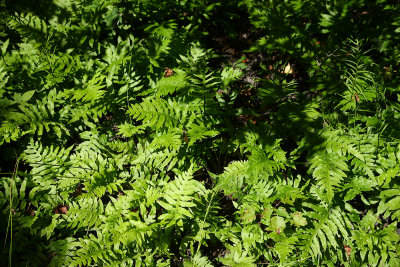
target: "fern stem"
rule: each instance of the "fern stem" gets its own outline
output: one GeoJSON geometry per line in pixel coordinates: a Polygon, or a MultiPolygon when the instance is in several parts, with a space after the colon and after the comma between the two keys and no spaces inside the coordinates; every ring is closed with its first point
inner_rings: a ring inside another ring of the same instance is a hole
{"type": "Polygon", "coordinates": [[[12,214],[13,210],[12,206],[13,200],[13,196],[12,191],[13,181],[18,168],[19,161],[17,157],[16,162],[14,168],[13,174],[11,178],[10,185],[10,207],[9,218],[7,226],[5,239],[4,244],[4,249],[6,244],[8,234],[8,230],[10,227],[10,239],[9,258],[9,266],[12,266],[12,240],[13,236],[12,231],[13,233],[12,220],[12,214]]]}
{"type": "Polygon", "coordinates": [[[213,192],[211,196],[210,200],[208,204],[204,218],[201,226],[200,233],[201,238],[195,254],[196,256],[199,252],[202,244],[203,236],[203,231],[205,222],[207,217],[209,213],[210,208],[213,198],[215,194],[215,192],[213,192]]]}

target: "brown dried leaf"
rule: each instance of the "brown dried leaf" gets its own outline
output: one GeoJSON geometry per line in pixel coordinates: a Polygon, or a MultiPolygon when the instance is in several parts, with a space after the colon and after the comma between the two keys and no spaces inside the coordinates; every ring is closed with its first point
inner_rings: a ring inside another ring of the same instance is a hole
{"type": "Polygon", "coordinates": [[[66,215],[68,211],[68,206],[61,204],[59,205],[55,208],[54,208],[53,212],[56,214],[64,214],[66,215]]]}
{"type": "Polygon", "coordinates": [[[350,257],[351,253],[351,247],[350,247],[345,244],[344,243],[344,248],[348,257],[350,257]]]}
{"type": "Polygon", "coordinates": [[[167,67],[163,68],[165,69],[164,73],[164,77],[169,77],[173,75],[174,73],[175,72],[171,69],[167,67]]]}
{"type": "Polygon", "coordinates": [[[360,100],[359,96],[356,92],[355,95],[356,102],[359,102],[360,100]]]}

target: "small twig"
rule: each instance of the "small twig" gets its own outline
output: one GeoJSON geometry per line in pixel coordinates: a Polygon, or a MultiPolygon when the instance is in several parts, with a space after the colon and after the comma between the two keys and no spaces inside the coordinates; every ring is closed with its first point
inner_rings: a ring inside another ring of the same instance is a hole
{"type": "Polygon", "coordinates": [[[12,242],[12,237],[13,239],[12,233],[13,229],[12,228],[12,217],[13,207],[12,209],[13,196],[12,191],[13,181],[18,168],[19,160],[18,162],[18,157],[16,157],[16,161],[10,183],[10,209],[9,218],[7,226],[6,234],[4,244],[4,249],[6,244],[8,234],[8,230],[10,227],[10,240],[9,259],[9,266],[12,266],[12,242]]]}
{"type": "Polygon", "coordinates": [[[203,239],[203,235],[204,225],[209,212],[212,201],[215,194],[215,192],[213,192],[211,196],[210,200],[207,207],[206,213],[203,220],[200,231],[201,233],[201,235],[198,247],[197,248],[195,255],[197,255],[199,253],[203,239]]]}

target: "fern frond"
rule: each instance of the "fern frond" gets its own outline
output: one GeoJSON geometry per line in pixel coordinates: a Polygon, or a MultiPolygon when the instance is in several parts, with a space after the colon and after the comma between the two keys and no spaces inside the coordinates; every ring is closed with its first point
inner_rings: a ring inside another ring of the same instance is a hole
{"type": "Polygon", "coordinates": [[[65,217],[65,222],[62,223],[67,225],[65,226],[71,229],[75,229],[75,232],[81,230],[87,231],[95,229],[99,227],[102,222],[101,218],[104,212],[103,202],[96,198],[92,198],[86,197],[84,198],[80,198],[78,201],[69,203],[68,213],[65,217]]]}
{"type": "Polygon", "coordinates": [[[50,251],[54,253],[54,257],[52,258],[50,263],[49,266],[68,266],[71,261],[72,261],[73,253],[79,245],[79,243],[75,238],[71,237],[66,237],[68,238],[58,240],[51,243],[50,243],[49,247],[50,251]]]}
{"type": "Polygon", "coordinates": [[[145,126],[135,126],[129,123],[126,122],[118,126],[119,130],[118,134],[121,135],[125,137],[131,137],[135,135],[136,134],[141,134],[144,132],[145,126]]]}
{"type": "Polygon", "coordinates": [[[174,75],[168,77],[164,77],[157,81],[153,89],[157,97],[161,97],[174,94],[175,93],[179,94],[182,91],[188,86],[186,73],[178,69],[174,69],[174,75]]]}
{"type": "Polygon", "coordinates": [[[143,165],[161,170],[170,170],[180,163],[181,159],[179,156],[179,151],[170,150],[166,148],[162,150],[158,149],[157,150],[153,149],[149,149],[149,145],[147,142],[146,146],[140,146],[142,145],[137,146],[137,154],[134,159],[132,163],[134,164],[143,165]]]}
{"type": "Polygon", "coordinates": [[[304,249],[304,253],[308,254],[315,260],[321,259],[321,255],[328,249],[328,247],[337,249],[345,244],[350,244],[351,242],[349,235],[349,230],[352,226],[344,211],[337,207],[333,209],[330,209],[305,202],[304,206],[312,209],[312,211],[307,212],[304,214],[312,220],[313,228],[306,230],[300,235],[304,249]]]}
{"type": "Polygon", "coordinates": [[[41,19],[37,16],[30,13],[20,13],[22,14],[18,14],[9,21],[9,26],[14,29],[18,31],[22,36],[27,37],[31,37],[34,33],[37,37],[42,35],[46,36],[48,32],[48,30],[52,31],[52,28],[48,28],[48,26],[45,21],[41,19]]]}
{"type": "Polygon", "coordinates": [[[392,219],[400,219],[400,188],[393,188],[391,189],[383,190],[378,197],[382,199],[379,204],[377,212],[379,214],[383,214],[384,218],[392,217],[392,219]]]}
{"type": "Polygon", "coordinates": [[[136,104],[129,107],[127,114],[131,115],[135,119],[141,121],[144,125],[152,127],[153,126],[159,129],[165,127],[172,127],[176,125],[178,121],[175,115],[175,111],[171,107],[168,102],[162,99],[149,99],[145,98],[140,104],[136,104]]]}
{"type": "Polygon", "coordinates": [[[201,195],[205,194],[205,189],[204,185],[194,179],[191,173],[186,172],[184,173],[178,174],[174,181],[167,184],[165,188],[165,192],[163,196],[163,199],[158,201],[159,204],[168,211],[168,212],[160,216],[159,219],[167,222],[167,227],[172,225],[176,223],[182,226],[182,220],[186,217],[192,218],[193,216],[191,209],[196,206],[194,199],[196,198],[196,195],[201,195]]]}
{"type": "Polygon", "coordinates": [[[229,251],[228,255],[227,253],[224,258],[219,258],[220,262],[226,265],[234,266],[238,266],[251,267],[256,266],[254,262],[256,260],[249,250],[244,250],[242,245],[243,244],[239,243],[233,246],[231,245],[227,245],[227,248],[229,251]]]}
{"type": "Polygon", "coordinates": [[[151,150],[155,150],[159,148],[166,148],[175,151],[179,150],[180,147],[182,143],[182,134],[183,133],[178,130],[176,131],[171,131],[163,133],[160,133],[156,136],[155,137],[150,144],[149,149],[151,150]]]}
{"type": "Polygon", "coordinates": [[[244,180],[248,177],[248,172],[249,166],[248,161],[234,161],[229,164],[225,169],[224,173],[218,176],[218,181],[215,188],[219,190],[223,190],[226,195],[234,194],[239,192],[244,184],[244,180]]]}
{"type": "Polygon", "coordinates": [[[396,233],[396,223],[392,223],[384,227],[376,227],[382,223],[378,221],[378,217],[370,210],[362,219],[359,223],[359,227],[353,232],[354,245],[356,252],[352,254],[362,261],[366,261],[377,266],[389,266],[393,264],[396,265],[400,262],[398,255],[396,256],[398,249],[397,245],[399,244],[400,240],[399,236],[396,233]]]}
{"type": "Polygon", "coordinates": [[[36,134],[42,137],[44,130],[49,133],[52,129],[60,139],[63,134],[69,135],[69,130],[62,122],[63,118],[61,116],[61,122],[57,121],[59,119],[55,111],[55,103],[58,97],[56,90],[51,90],[47,96],[42,99],[42,101],[36,100],[36,105],[27,102],[32,96],[34,91],[29,91],[22,95],[14,95],[14,102],[19,103],[18,110],[13,107],[6,111],[0,113],[0,116],[2,116],[6,119],[0,127],[0,132],[4,131],[4,139],[0,141],[0,142],[9,140],[18,137],[29,133],[32,135],[36,134]],[[11,134],[10,130],[16,130],[16,133],[11,134]],[[25,127],[29,125],[29,129],[25,127]]]}
{"type": "Polygon", "coordinates": [[[107,264],[114,261],[118,259],[118,257],[114,251],[108,246],[100,232],[97,232],[97,238],[94,234],[89,234],[87,238],[79,238],[77,243],[79,247],[77,247],[75,251],[73,251],[69,262],[70,266],[77,266],[90,265],[94,262],[102,263],[107,264]]]}
{"type": "Polygon", "coordinates": [[[189,146],[193,145],[196,141],[199,141],[206,138],[207,137],[213,137],[219,134],[220,133],[216,130],[210,130],[205,126],[200,126],[195,124],[192,124],[191,123],[190,128],[187,133],[188,137],[189,140],[188,145],[189,146]]]}
{"type": "Polygon", "coordinates": [[[183,266],[186,267],[211,267],[213,266],[211,262],[209,261],[207,257],[203,256],[200,255],[202,254],[196,254],[189,260],[185,261],[183,266]]]}
{"type": "Polygon", "coordinates": [[[100,73],[96,73],[89,81],[86,81],[88,77],[84,77],[83,85],[84,89],[74,90],[73,91],[72,100],[83,100],[83,102],[93,102],[101,98],[106,92],[104,89],[106,85],[102,82],[106,77],[100,73]]]}
{"type": "Polygon", "coordinates": [[[311,160],[311,164],[310,169],[313,170],[313,176],[317,181],[318,185],[320,185],[322,189],[324,189],[326,193],[326,199],[329,204],[334,196],[336,190],[337,192],[337,187],[341,184],[342,180],[348,175],[343,171],[349,171],[346,161],[341,157],[335,153],[319,153],[314,156],[311,160]]]}
{"type": "Polygon", "coordinates": [[[361,51],[361,45],[359,41],[354,41],[350,40],[350,53],[348,53],[349,59],[344,60],[345,71],[344,78],[344,83],[347,90],[343,94],[342,99],[338,105],[343,110],[356,110],[358,105],[365,104],[362,102],[371,102],[378,97],[375,79],[375,75],[372,71],[368,70],[368,65],[371,65],[370,59],[361,51]]]}
{"type": "Polygon", "coordinates": [[[44,147],[41,143],[31,140],[29,145],[24,152],[22,159],[26,161],[33,169],[29,172],[33,177],[33,179],[43,186],[53,184],[52,178],[53,179],[63,175],[67,170],[70,165],[68,161],[71,151],[73,147],[65,148],[56,147],[52,146],[48,147],[44,147]]]}

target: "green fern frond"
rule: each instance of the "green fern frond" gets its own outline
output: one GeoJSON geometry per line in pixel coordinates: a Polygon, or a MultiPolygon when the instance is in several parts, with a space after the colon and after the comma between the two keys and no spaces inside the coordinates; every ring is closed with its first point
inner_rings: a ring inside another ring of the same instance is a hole
{"type": "Polygon", "coordinates": [[[129,107],[127,114],[131,115],[135,119],[142,121],[143,124],[150,127],[154,126],[159,129],[165,127],[173,127],[178,123],[178,119],[175,115],[175,111],[173,110],[168,102],[162,99],[144,99],[140,104],[136,104],[129,107]]]}
{"type": "Polygon", "coordinates": [[[211,262],[209,261],[207,257],[203,256],[202,256],[199,254],[195,254],[191,259],[184,262],[183,266],[186,267],[211,267],[213,266],[211,262]]]}
{"type": "Polygon", "coordinates": [[[230,195],[233,194],[238,193],[241,189],[244,183],[245,178],[248,177],[248,172],[249,166],[248,161],[233,161],[229,165],[225,167],[224,173],[218,176],[218,179],[215,188],[219,190],[223,190],[226,195],[230,195]]]}
{"type": "Polygon", "coordinates": [[[208,129],[206,126],[200,126],[195,124],[191,124],[190,127],[190,128],[187,133],[188,137],[189,140],[188,145],[189,146],[193,145],[196,141],[199,141],[208,137],[213,137],[219,134],[219,132],[218,131],[213,129],[213,130],[208,129]]]}
{"type": "Polygon", "coordinates": [[[350,58],[344,60],[345,71],[344,78],[344,83],[347,90],[343,93],[342,98],[343,98],[338,105],[343,110],[356,110],[358,105],[362,105],[364,101],[371,102],[378,97],[377,92],[377,85],[375,79],[375,75],[372,71],[368,69],[368,65],[371,65],[370,59],[361,51],[361,44],[357,41],[350,41],[350,53],[347,53],[350,58]]]}
{"type": "Polygon", "coordinates": [[[190,85],[187,82],[187,78],[186,73],[178,69],[173,69],[174,73],[173,75],[168,77],[164,77],[157,81],[154,85],[152,91],[154,90],[155,93],[157,97],[161,97],[174,94],[175,93],[179,94],[180,93],[186,88],[190,85]]]}
{"type": "Polygon", "coordinates": [[[48,147],[43,146],[41,143],[31,140],[29,145],[24,152],[22,159],[26,161],[32,168],[30,172],[34,180],[41,184],[42,183],[52,183],[51,180],[55,178],[59,175],[63,175],[67,170],[70,165],[68,161],[70,156],[71,151],[73,147],[64,148],[56,147],[52,146],[48,147]]]}
{"type": "Polygon", "coordinates": [[[378,214],[383,214],[384,218],[392,217],[394,219],[400,219],[400,188],[394,188],[390,189],[384,190],[380,193],[379,198],[383,199],[379,202],[378,211],[377,209],[378,214]]]}
{"type": "Polygon", "coordinates": [[[58,240],[51,243],[50,242],[49,248],[50,252],[53,252],[53,257],[50,262],[49,266],[68,266],[71,261],[72,261],[73,253],[79,245],[79,243],[75,238],[71,237],[66,237],[68,238],[58,240]]]}
{"type": "Polygon", "coordinates": [[[106,86],[103,82],[103,81],[106,77],[100,73],[96,73],[91,79],[87,81],[87,77],[84,77],[83,84],[84,89],[74,90],[73,91],[72,100],[81,100],[84,102],[93,102],[101,98],[106,92],[107,91],[103,90],[106,86]]]}
{"type": "Polygon", "coordinates": [[[28,13],[27,14],[21,13],[22,14],[17,14],[9,21],[9,25],[12,29],[13,28],[19,32],[22,36],[29,37],[34,34],[37,36],[44,35],[45,37],[50,29],[51,32],[52,28],[48,27],[47,23],[43,20],[38,17],[38,16],[28,13]]]}
{"type": "Polygon", "coordinates": [[[223,258],[219,258],[219,261],[224,264],[227,265],[235,267],[243,266],[244,267],[251,267],[256,266],[254,262],[255,262],[255,259],[251,254],[249,250],[244,250],[242,245],[243,244],[239,243],[233,246],[231,245],[227,245],[227,249],[229,250],[229,254],[225,255],[225,257],[223,258]]]}
{"type": "Polygon", "coordinates": [[[82,119],[85,123],[86,124],[90,124],[88,123],[92,118],[94,122],[98,122],[101,117],[106,114],[107,114],[107,106],[105,105],[101,105],[88,103],[84,103],[84,104],[78,106],[72,105],[68,105],[62,110],[69,113],[70,113],[70,119],[67,123],[72,123],[78,121],[82,119]]]}
{"type": "Polygon", "coordinates": [[[99,227],[102,222],[101,218],[104,212],[104,209],[102,201],[96,198],[83,197],[78,200],[74,202],[69,203],[68,213],[65,217],[65,222],[62,223],[67,225],[65,226],[71,229],[75,229],[75,232],[80,230],[87,231],[95,229],[99,227]]]}
{"type": "Polygon", "coordinates": [[[302,243],[304,247],[304,253],[307,253],[305,257],[309,255],[315,260],[321,259],[321,255],[330,247],[337,248],[341,247],[345,244],[351,244],[351,241],[349,237],[349,230],[351,229],[352,225],[350,221],[345,214],[344,211],[337,207],[334,209],[328,209],[325,207],[318,206],[313,204],[305,203],[304,206],[312,209],[312,211],[307,212],[304,214],[312,220],[313,228],[304,231],[300,236],[303,241],[302,243]]]}
{"type": "Polygon", "coordinates": [[[193,179],[192,173],[187,172],[178,174],[174,181],[171,182],[166,185],[165,192],[163,196],[163,199],[158,201],[159,204],[169,212],[161,215],[159,219],[164,221],[167,223],[167,227],[177,223],[178,225],[182,226],[182,220],[186,217],[192,218],[193,214],[190,210],[196,206],[195,201],[197,195],[203,195],[206,191],[204,185],[193,179]]]}
{"type": "Polygon", "coordinates": [[[71,266],[77,266],[90,265],[94,262],[100,263],[107,264],[119,258],[108,246],[100,232],[97,232],[97,238],[94,234],[89,234],[87,238],[78,238],[78,247],[76,247],[76,250],[71,253],[69,264],[71,266]]]}
{"type": "Polygon", "coordinates": [[[396,256],[398,249],[395,244],[399,245],[400,239],[396,231],[396,223],[392,223],[382,228],[383,227],[376,227],[382,223],[378,220],[379,218],[370,210],[362,219],[359,223],[359,227],[353,232],[354,246],[354,252],[351,253],[352,257],[356,257],[362,261],[366,261],[377,266],[391,266],[392,264],[396,265],[400,262],[398,256],[396,256]]]}
{"type": "MultiPolygon", "coordinates": [[[[13,139],[29,133],[32,135],[36,134],[42,137],[44,130],[49,133],[52,129],[60,139],[63,134],[69,135],[69,130],[63,123],[56,121],[59,119],[55,111],[55,104],[58,98],[56,90],[51,90],[47,96],[42,99],[42,101],[36,100],[36,105],[27,102],[32,98],[34,91],[29,91],[22,95],[14,94],[14,102],[19,104],[17,109],[13,107],[6,111],[0,113],[0,116],[2,116],[6,119],[0,127],[0,132],[4,130],[4,139],[1,141],[13,140],[13,139]],[[11,130],[16,130],[16,133],[10,133],[11,130]],[[29,129],[25,127],[29,125],[29,129]]],[[[64,118],[60,117],[61,121],[64,118]]]]}
{"type": "Polygon", "coordinates": [[[176,131],[171,131],[163,133],[160,133],[156,136],[154,138],[150,144],[149,149],[152,150],[156,150],[159,148],[167,148],[171,150],[176,151],[181,147],[182,141],[182,132],[178,130],[176,131]]]}
{"type": "Polygon", "coordinates": [[[139,145],[137,148],[137,154],[134,159],[132,163],[135,164],[147,166],[151,168],[155,168],[163,171],[166,170],[170,170],[174,168],[178,164],[180,164],[181,158],[179,158],[179,151],[170,150],[166,148],[162,150],[158,149],[157,150],[149,149],[149,145],[147,142],[146,146],[139,145]]]}
{"type": "Polygon", "coordinates": [[[311,164],[310,169],[313,170],[313,176],[317,181],[318,185],[325,190],[326,194],[326,199],[329,204],[332,201],[338,186],[342,183],[343,178],[348,177],[344,171],[349,171],[346,161],[336,153],[321,153],[315,155],[311,160],[311,164]]]}
{"type": "Polygon", "coordinates": [[[145,126],[135,126],[129,123],[126,122],[118,126],[119,130],[118,134],[128,138],[133,136],[136,134],[140,134],[144,133],[145,126]]]}

